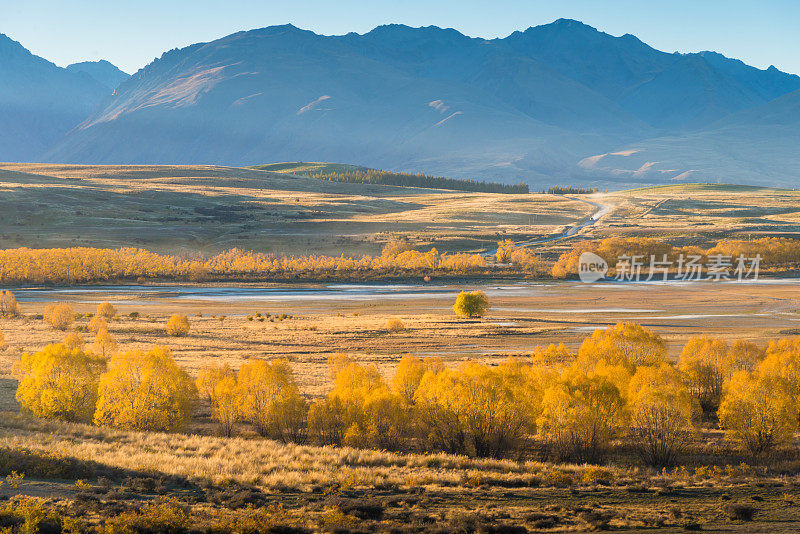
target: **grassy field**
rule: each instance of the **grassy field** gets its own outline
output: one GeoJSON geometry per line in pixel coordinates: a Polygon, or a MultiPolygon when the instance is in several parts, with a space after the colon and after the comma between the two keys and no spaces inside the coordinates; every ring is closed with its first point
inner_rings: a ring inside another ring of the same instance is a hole
{"type": "MultiPolygon", "coordinates": [[[[0,247],[136,246],[162,252],[213,253],[233,247],[282,254],[375,254],[391,238],[407,238],[420,247],[434,245],[441,251],[491,251],[499,239],[527,241],[560,233],[570,225],[586,219],[594,209],[591,205],[559,195],[470,193],[439,190],[331,182],[287,174],[287,164],[276,164],[274,171],[205,166],[93,166],[25,164],[0,164],[0,247]]],[[[614,206],[610,213],[575,237],[648,236],[664,238],[679,243],[708,244],[723,237],[800,236],[800,191],[740,186],[687,184],[572,197],[614,206]]],[[[545,252],[563,250],[569,242],[559,241],[536,247],[545,252]]],[[[339,165],[307,164],[305,170],[341,170],[339,165]]]]}
{"type": "Polygon", "coordinates": [[[617,208],[587,233],[600,237],[627,235],[671,238],[677,243],[709,243],[714,240],[729,236],[744,237],[780,236],[797,238],[800,234],[800,191],[747,186],[688,184],[637,189],[608,194],[607,201],[614,204],[617,208]]]}
{"type": "Polygon", "coordinates": [[[516,239],[556,233],[592,212],[590,205],[553,195],[515,195],[461,192],[330,182],[280,173],[236,168],[200,166],[87,166],[23,164],[0,164],[0,248],[29,246],[42,247],[87,246],[104,247],[136,246],[162,252],[217,252],[231,248],[290,254],[376,254],[387,240],[403,236],[422,246],[434,243],[441,251],[484,250],[506,236],[516,239]]]}

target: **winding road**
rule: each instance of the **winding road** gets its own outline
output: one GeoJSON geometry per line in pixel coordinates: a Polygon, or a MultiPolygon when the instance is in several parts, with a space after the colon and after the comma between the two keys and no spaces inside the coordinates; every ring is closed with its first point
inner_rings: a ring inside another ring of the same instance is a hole
{"type": "MultiPolygon", "coordinates": [[[[595,202],[578,198],[564,196],[564,198],[588,204],[593,206],[598,209],[586,220],[570,226],[564,231],[558,234],[544,238],[516,243],[516,246],[523,247],[547,243],[570,237],[576,235],[582,230],[595,224],[603,217],[612,211],[615,206],[610,204],[602,204],[595,202]]],[[[494,249],[491,253],[486,255],[496,255],[497,249],[494,249]]]]}

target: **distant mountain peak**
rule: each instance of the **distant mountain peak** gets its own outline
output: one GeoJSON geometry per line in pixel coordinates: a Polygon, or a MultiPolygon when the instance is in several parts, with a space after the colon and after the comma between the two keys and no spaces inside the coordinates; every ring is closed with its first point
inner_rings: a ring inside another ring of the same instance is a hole
{"type": "Polygon", "coordinates": [[[597,29],[581,21],[575,19],[567,18],[560,18],[549,24],[551,26],[565,27],[585,29],[597,31],[597,29]]]}
{"type": "Polygon", "coordinates": [[[112,93],[120,84],[131,76],[124,72],[108,61],[102,59],[97,61],[88,61],[70,64],[65,69],[74,72],[82,73],[92,78],[106,87],[112,93]]]}
{"type": "Polygon", "coordinates": [[[359,37],[364,37],[372,39],[390,39],[394,41],[405,41],[419,39],[431,39],[443,41],[469,41],[471,38],[452,28],[442,28],[434,25],[414,27],[403,24],[398,24],[393,23],[378,26],[359,37]]]}

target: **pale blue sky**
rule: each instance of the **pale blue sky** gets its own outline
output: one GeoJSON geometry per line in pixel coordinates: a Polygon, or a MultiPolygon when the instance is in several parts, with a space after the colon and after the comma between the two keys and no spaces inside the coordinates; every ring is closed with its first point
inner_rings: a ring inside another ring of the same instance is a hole
{"type": "Polygon", "coordinates": [[[363,33],[378,25],[393,22],[415,26],[434,25],[454,28],[470,36],[489,38],[508,35],[512,31],[550,22],[558,18],[574,18],[614,35],[632,33],[654,47],[668,52],[714,50],[762,68],[772,64],[785,71],[800,73],[800,0],[493,0],[489,1],[453,0],[339,0],[335,1],[313,0],[272,1],[268,0],[0,0],[0,33],[5,33],[32,51],[62,66],[76,61],[106,59],[129,72],[134,72],[168,49],[218,38],[240,30],[288,23],[323,34],[363,33]]]}

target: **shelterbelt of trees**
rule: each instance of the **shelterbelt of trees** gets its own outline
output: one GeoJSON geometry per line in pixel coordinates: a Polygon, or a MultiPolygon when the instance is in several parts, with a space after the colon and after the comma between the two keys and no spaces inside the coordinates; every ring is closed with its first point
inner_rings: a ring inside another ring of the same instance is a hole
{"type": "MultiPolygon", "coordinates": [[[[474,180],[448,178],[429,175],[411,173],[393,172],[375,169],[363,168],[348,170],[327,170],[323,168],[318,170],[294,170],[293,173],[308,177],[336,182],[357,183],[440,189],[475,192],[514,194],[529,194],[529,186],[523,183],[515,184],[506,184],[474,180]]],[[[263,168],[275,168],[268,165],[263,168]]]]}
{"type": "Polygon", "coordinates": [[[766,238],[754,240],[723,240],[708,249],[692,246],[677,247],[656,239],[632,237],[578,242],[570,252],[562,254],[552,266],[545,265],[535,250],[519,247],[511,240],[499,241],[496,255],[497,263],[491,265],[481,254],[459,253],[439,253],[434,247],[427,251],[417,251],[406,241],[392,241],[387,244],[380,255],[355,257],[315,255],[305,256],[283,256],[232,249],[213,256],[182,257],[152,252],[137,248],[106,249],[85,247],[57,249],[41,249],[21,248],[0,250],[0,284],[47,283],[61,284],[148,279],[164,279],[193,281],[242,279],[275,280],[376,279],[403,276],[515,275],[530,277],[550,276],[561,279],[576,275],[580,253],[587,251],[593,252],[604,258],[613,268],[619,256],[641,256],[646,268],[652,255],[659,261],[665,256],[673,263],[679,255],[700,257],[703,261],[720,254],[734,259],[740,255],[750,258],[761,255],[760,270],[795,268],[800,264],[800,240],[784,238],[766,238]]]}
{"type": "Polygon", "coordinates": [[[763,348],[748,342],[699,337],[688,340],[675,364],[667,359],[664,339],[637,324],[620,324],[593,332],[574,354],[563,345],[536,348],[529,356],[510,359],[496,367],[468,360],[453,370],[436,358],[403,357],[392,377],[383,377],[374,365],[361,365],[342,353],[329,359],[331,390],[326,396],[311,400],[300,391],[288,361],[249,360],[236,371],[227,366],[207,365],[193,381],[173,360],[168,349],[159,346],[147,351],[116,352],[105,358],[68,340],[20,357],[14,368],[19,378],[17,397],[24,411],[35,416],[132,430],[183,431],[191,423],[199,398],[209,402],[221,434],[227,437],[248,429],[268,438],[287,442],[425,452],[441,451],[480,457],[524,457],[536,453],[553,459],[592,463],[603,461],[617,451],[634,450],[646,466],[676,465],[693,445],[701,449],[700,428],[717,425],[727,433],[731,450],[763,459],[789,445],[798,429],[800,410],[800,339],[780,339],[763,348]]]}
{"type": "Polygon", "coordinates": [[[744,240],[728,239],[719,241],[712,247],[705,249],[695,246],[674,246],[658,239],[638,237],[613,237],[600,240],[589,240],[576,243],[570,251],[561,255],[551,268],[550,273],[554,278],[564,278],[577,274],[579,256],[584,252],[592,252],[605,259],[612,269],[620,257],[640,256],[643,260],[646,269],[652,256],[659,262],[666,254],[667,260],[674,263],[682,254],[685,259],[691,256],[700,257],[704,263],[714,256],[722,255],[734,261],[741,255],[749,259],[760,255],[760,269],[791,268],[800,265],[800,240],[788,238],[763,238],[752,240],[744,240]]]}
{"type": "MultiPolygon", "coordinates": [[[[434,248],[424,252],[413,250],[410,244],[395,240],[386,245],[380,256],[336,257],[320,255],[302,256],[277,256],[233,249],[211,257],[182,258],[177,256],[159,254],[136,248],[105,249],[95,248],[36,249],[25,248],[0,250],[0,284],[43,283],[62,284],[155,278],[162,278],[197,281],[213,279],[276,279],[375,278],[408,275],[424,276],[432,273],[444,275],[480,274],[490,270],[485,258],[479,254],[457,253],[440,253],[434,248]]],[[[540,259],[533,251],[520,249],[509,252],[508,259],[522,272],[532,275],[539,273],[540,259]]]]}

